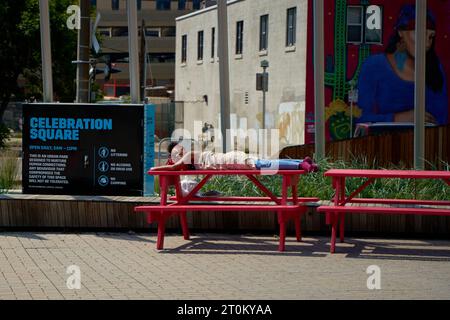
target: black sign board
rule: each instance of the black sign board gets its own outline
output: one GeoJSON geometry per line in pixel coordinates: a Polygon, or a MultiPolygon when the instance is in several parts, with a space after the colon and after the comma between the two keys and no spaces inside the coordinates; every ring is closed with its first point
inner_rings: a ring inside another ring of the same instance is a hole
{"type": "Polygon", "coordinates": [[[256,76],[256,90],[259,91],[268,91],[269,81],[269,74],[267,73],[257,73],[256,76]]]}
{"type": "Polygon", "coordinates": [[[141,196],[143,192],[143,129],[144,109],[142,105],[107,105],[85,104],[25,104],[23,110],[23,168],[22,172],[23,193],[30,194],[104,195],[141,196]]]}

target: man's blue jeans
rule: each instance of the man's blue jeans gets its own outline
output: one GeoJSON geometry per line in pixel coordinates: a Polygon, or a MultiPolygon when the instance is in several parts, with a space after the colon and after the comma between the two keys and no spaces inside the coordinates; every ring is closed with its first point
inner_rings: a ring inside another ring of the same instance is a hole
{"type": "Polygon", "coordinates": [[[261,169],[276,170],[297,170],[302,168],[300,166],[303,161],[304,160],[290,159],[279,159],[273,160],[263,159],[259,159],[255,161],[255,165],[256,169],[261,170],[261,169]]]}

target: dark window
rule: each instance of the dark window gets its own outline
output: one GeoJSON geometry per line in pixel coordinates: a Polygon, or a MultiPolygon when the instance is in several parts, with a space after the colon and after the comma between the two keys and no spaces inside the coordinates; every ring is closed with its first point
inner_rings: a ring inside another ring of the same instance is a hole
{"type": "Polygon", "coordinates": [[[140,10],[142,9],[142,0],[137,0],[137,9],[140,10]]]}
{"type": "Polygon", "coordinates": [[[175,37],[176,35],[176,27],[162,27],[161,30],[161,37],[175,37]]]}
{"type": "Polygon", "coordinates": [[[199,31],[198,34],[198,43],[197,54],[198,52],[197,60],[203,60],[203,55],[204,37],[204,33],[203,31],[199,31]]]}
{"type": "Polygon", "coordinates": [[[93,5],[93,7],[97,5],[97,1],[95,0],[91,0],[90,2],[92,7],[93,5]]]}
{"type": "Polygon", "coordinates": [[[200,9],[201,5],[201,0],[193,0],[193,9],[196,10],[200,9]]]}
{"type": "Polygon", "coordinates": [[[162,29],[158,28],[147,27],[145,30],[145,36],[150,37],[155,37],[157,38],[161,36],[161,30],[162,29]]]}
{"type": "Polygon", "coordinates": [[[116,96],[119,97],[125,95],[129,95],[130,93],[130,87],[128,86],[117,86],[116,89],[116,96]]]}
{"type": "Polygon", "coordinates": [[[215,29],[213,26],[211,34],[211,58],[214,58],[215,54],[215,29]]]}
{"type": "Polygon", "coordinates": [[[184,63],[187,61],[187,35],[183,35],[182,38],[182,47],[181,58],[181,62],[184,63]]]}
{"type": "Polygon", "coordinates": [[[242,54],[243,50],[243,33],[244,23],[243,21],[239,21],[237,22],[236,37],[236,54],[242,54]]]}
{"type": "Polygon", "coordinates": [[[178,0],[178,10],[185,10],[186,8],[186,0],[178,0]]]}
{"type": "Polygon", "coordinates": [[[170,2],[172,1],[168,0],[157,0],[156,5],[157,10],[170,10],[170,2]]]}
{"type": "Polygon", "coordinates": [[[175,61],[175,53],[149,53],[148,56],[148,61],[151,63],[174,63],[175,61]]]}
{"type": "Polygon", "coordinates": [[[297,8],[295,7],[287,10],[287,29],[286,46],[294,46],[296,43],[296,16],[297,8]]]}
{"type": "Polygon", "coordinates": [[[113,27],[112,30],[112,37],[127,37],[128,35],[128,27],[113,27]]]}
{"type": "Polygon", "coordinates": [[[97,30],[98,33],[103,36],[107,37],[111,37],[111,28],[107,27],[98,27],[97,30]]]}
{"type": "Polygon", "coordinates": [[[267,50],[268,48],[268,21],[269,17],[268,15],[264,15],[260,17],[260,44],[259,49],[260,51],[267,50]]]}
{"type": "Polygon", "coordinates": [[[363,39],[363,6],[347,6],[347,43],[351,43],[358,44],[362,43],[363,39]]]}
{"type": "Polygon", "coordinates": [[[111,2],[112,10],[119,10],[119,0],[112,0],[111,2]]]}

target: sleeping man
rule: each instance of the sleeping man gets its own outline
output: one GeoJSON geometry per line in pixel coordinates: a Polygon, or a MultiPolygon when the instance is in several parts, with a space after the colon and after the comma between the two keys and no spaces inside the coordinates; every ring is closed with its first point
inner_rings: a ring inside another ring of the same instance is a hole
{"type": "Polygon", "coordinates": [[[179,143],[171,143],[168,148],[169,158],[168,164],[163,166],[152,168],[151,171],[167,171],[190,170],[269,170],[304,170],[308,172],[318,172],[318,166],[308,156],[304,160],[284,159],[260,159],[256,156],[239,151],[233,151],[226,153],[216,153],[212,151],[205,151],[201,152],[197,151],[189,152],[179,143]]]}

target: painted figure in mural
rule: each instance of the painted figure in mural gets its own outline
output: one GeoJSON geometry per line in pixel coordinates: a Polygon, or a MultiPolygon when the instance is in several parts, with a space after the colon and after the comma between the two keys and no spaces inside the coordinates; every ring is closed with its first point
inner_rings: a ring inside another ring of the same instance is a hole
{"type": "MultiPolygon", "coordinates": [[[[401,8],[400,14],[394,28],[394,33],[390,39],[384,54],[373,55],[366,59],[362,67],[358,83],[359,95],[358,105],[362,110],[362,115],[356,122],[414,122],[414,86],[415,64],[415,5],[406,5],[401,8]]],[[[427,38],[426,47],[427,51],[426,78],[426,122],[442,125],[448,123],[448,102],[446,80],[443,68],[435,51],[435,43],[436,25],[434,15],[428,10],[427,17],[427,38]]]]}

